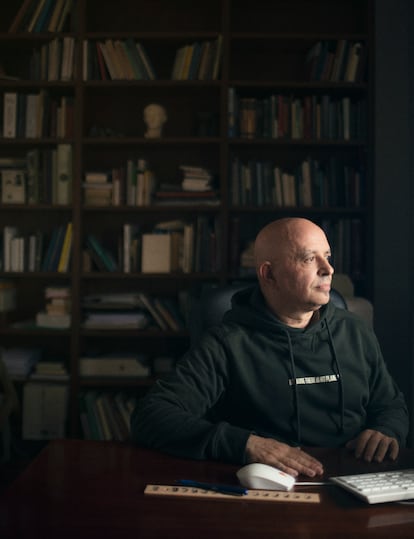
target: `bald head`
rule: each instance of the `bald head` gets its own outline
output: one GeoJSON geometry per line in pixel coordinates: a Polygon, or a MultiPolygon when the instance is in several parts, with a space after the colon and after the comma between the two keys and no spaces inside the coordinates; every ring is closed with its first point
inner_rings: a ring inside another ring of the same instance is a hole
{"type": "Polygon", "coordinates": [[[265,226],[258,234],[255,241],[254,253],[256,270],[267,260],[271,260],[276,261],[285,258],[292,249],[293,245],[300,241],[309,234],[325,235],[322,229],[310,220],[302,218],[283,218],[272,222],[265,226]]]}

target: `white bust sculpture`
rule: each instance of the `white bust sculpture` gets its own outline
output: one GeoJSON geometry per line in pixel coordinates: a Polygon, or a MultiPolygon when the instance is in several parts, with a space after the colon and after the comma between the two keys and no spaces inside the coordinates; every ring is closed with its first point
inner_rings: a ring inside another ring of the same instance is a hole
{"type": "Polygon", "coordinates": [[[153,103],[145,107],[143,113],[144,121],[147,127],[145,134],[145,138],[157,138],[161,136],[163,126],[167,120],[167,116],[166,111],[164,107],[158,104],[153,103]]]}

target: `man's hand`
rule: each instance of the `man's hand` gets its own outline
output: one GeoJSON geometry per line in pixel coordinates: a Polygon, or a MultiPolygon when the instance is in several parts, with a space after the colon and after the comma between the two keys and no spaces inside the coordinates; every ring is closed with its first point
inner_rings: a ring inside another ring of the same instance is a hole
{"type": "Polygon", "coordinates": [[[381,462],[387,456],[392,460],[396,460],[399,452],[399,445],[396,439],[385,435],[378,431],[368,429],[363,431],[355,438],[346,444],[347,449],[353,450],[356,457],[361,458],[368,462],[374,461],[381,462]]]}
{"type": "Polygon", "coordinates": [[[300,473],[310,477],[314,477],[323,473],[323,467],[321,463],[297,447],[293,447],[273,439],[260,437],[255,435],[250,435],[246,445],[246,452],[249,462],[257,462],[273,466],[295,477],[300,473]]]}

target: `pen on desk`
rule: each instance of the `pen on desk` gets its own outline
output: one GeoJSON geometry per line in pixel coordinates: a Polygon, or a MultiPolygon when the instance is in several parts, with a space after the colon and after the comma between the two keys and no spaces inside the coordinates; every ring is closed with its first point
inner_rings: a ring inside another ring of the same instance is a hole
{"type": "Polygon", "coordinates": [[[241,496],[247,494],[247,489],[238,486],[219,484],[210,483],[202,482],[186,479],[181,479],[176,482],[182,486],[197,488],[218,492],[223,494],[227,494],[241,496]]]}

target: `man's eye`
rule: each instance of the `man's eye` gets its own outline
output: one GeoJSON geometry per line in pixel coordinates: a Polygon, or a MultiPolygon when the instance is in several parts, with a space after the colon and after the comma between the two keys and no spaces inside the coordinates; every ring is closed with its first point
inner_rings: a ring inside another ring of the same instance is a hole
{"type": "Polygon", "coordinates": [[[311,257],[309,257],[305,259],[305,263],[310,263],[314,261],[315,257],[313,256],[311,257]]]}

